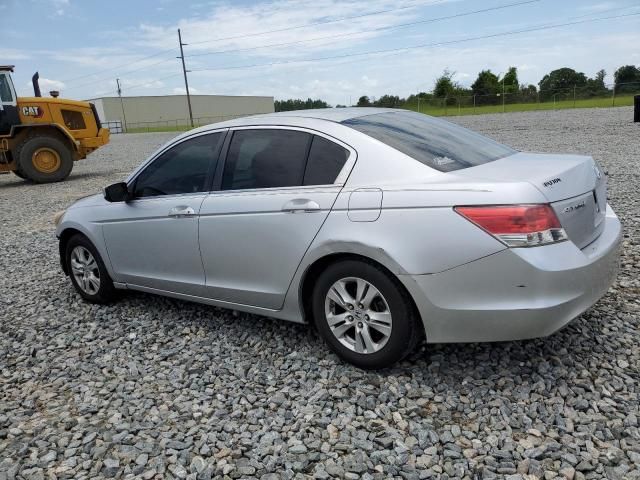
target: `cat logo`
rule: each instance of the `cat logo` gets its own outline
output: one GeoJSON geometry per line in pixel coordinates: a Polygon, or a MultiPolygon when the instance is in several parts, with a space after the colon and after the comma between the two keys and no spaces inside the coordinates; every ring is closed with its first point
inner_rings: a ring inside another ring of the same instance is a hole
{"type": "Polygon", "coordinates": [[[22,108],[22,115],[25,116],[29,116],[37,118],[39,118],[43,116],[44,112],[42,108],[38,106],[25,106],[23,107],[22,108]]]}

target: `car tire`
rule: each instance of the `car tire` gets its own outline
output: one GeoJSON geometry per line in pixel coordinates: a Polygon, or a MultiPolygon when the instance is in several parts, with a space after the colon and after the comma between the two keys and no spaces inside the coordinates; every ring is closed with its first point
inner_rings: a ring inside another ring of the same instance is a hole
{"type": "Polygon", "coordinates": [[[17,170],[13,170],[12,173],[18,177],[24,180],[26,180],[25,176],[20,172],[17,170]]]}
{"type": "Polygon", "coordinates": [[[36,183],[48,183],[61,181],[68,177],[73,167],[73,160],[72,153],[68,145],[61,139],[50,135],[42,134],[34,134],[27,138],[18,148],[17,163],[17,167],[18,176],[32,181],[36,183]]]}
{"type": "Polygon", "coordinates": [[[348,260],[332,264],[319,275],[313,291],[312,309],[316,326],[321,335],[335,353],[343,359],[363,369],[376,369],[389,367],[406,357],[414,350],[422,335],[422,328],[409,295],[399,281],[384,269],[373,262],[354,260],[348,260]]]}
{"type": "Polygon", "coordinates": [[[67,241],[65,252],[65,260],[68,274],[74,287],[83,299],[91,303],[102,304],[108,303],[116,298],[116,290],[100,255],[92,243],[84,235],[76,234],[67,241]]]}

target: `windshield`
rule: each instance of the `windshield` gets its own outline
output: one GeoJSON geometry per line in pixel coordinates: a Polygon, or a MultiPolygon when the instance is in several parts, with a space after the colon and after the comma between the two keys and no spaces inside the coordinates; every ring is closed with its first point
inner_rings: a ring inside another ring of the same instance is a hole
{"type": "Polygon", "coordinates": [[[11,88],[9,83],[9,79],[7,75],[3,73],[0,73],[0,101],[7,103],[13,102],[13,97],[11,92],[11,88]]]}
{"type": "Polygon", "coordinates": [[[454,124],[418,113],[406,111],[382,113],[353,118],[343,121],[342,123],[382,142],[424,164],[441,172],[453,171],[484,164],[516,153],[513,149],[454,124]]]}

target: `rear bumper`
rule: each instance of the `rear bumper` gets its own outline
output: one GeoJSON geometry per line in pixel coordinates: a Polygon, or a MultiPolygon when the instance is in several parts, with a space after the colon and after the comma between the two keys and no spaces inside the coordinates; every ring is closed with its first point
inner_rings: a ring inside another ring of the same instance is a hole
{"type": "Polygon", "coordinates": [[[554,333],[593,305],[606,293],[616,276],[620,255],[621,225],[612,209],[607,205],[604,230],[595,241],[581,250],[569,241],[542,247],[508,249],[441,273],[429,275],[406,275],[399,277],[414,297],[424,323],[429,343],[503,341],[542,337],[554,333]]]}

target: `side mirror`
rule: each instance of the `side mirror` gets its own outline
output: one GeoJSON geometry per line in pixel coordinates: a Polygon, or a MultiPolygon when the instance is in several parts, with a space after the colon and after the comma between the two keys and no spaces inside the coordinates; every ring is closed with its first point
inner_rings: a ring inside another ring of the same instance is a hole
{"type": "Polygon", "coordinates": [[[104,188],[104,197],[107,201],[112,202],[125,202],[131,200],[131,193],[129,192],[127,184],[124,182],[119,182],[104,188]]]}

